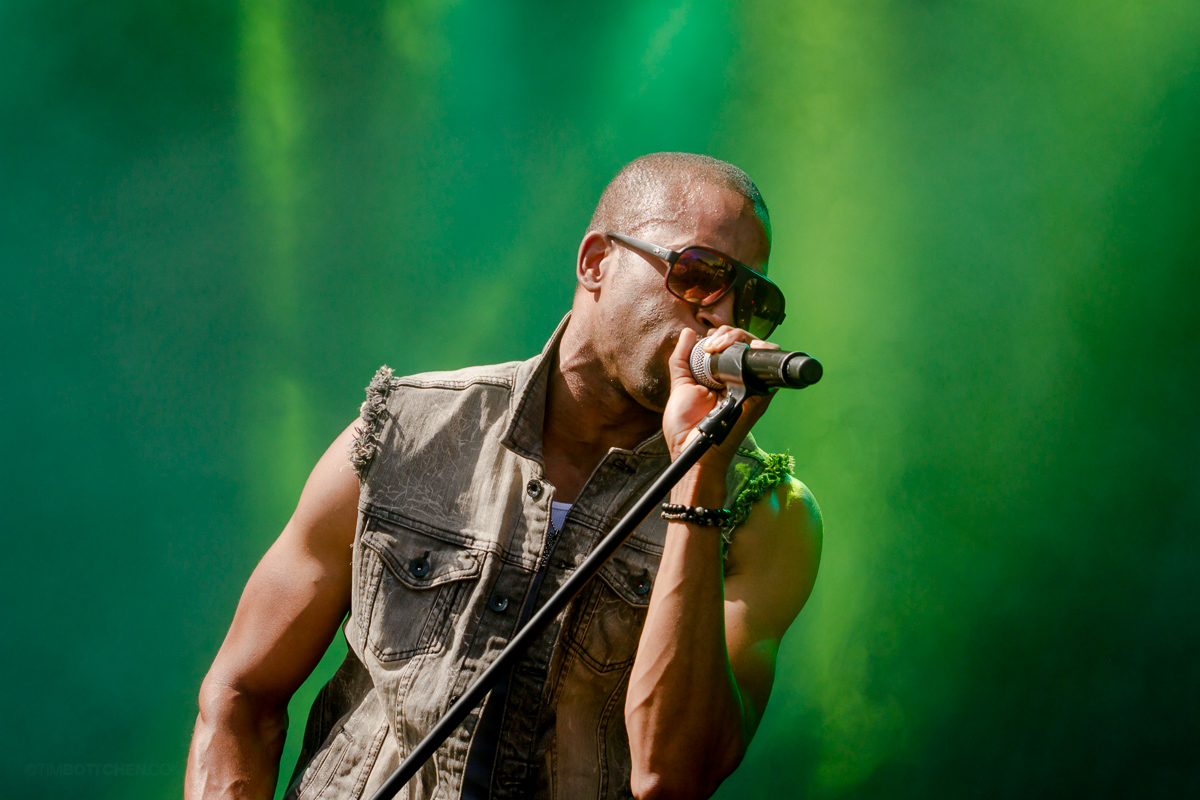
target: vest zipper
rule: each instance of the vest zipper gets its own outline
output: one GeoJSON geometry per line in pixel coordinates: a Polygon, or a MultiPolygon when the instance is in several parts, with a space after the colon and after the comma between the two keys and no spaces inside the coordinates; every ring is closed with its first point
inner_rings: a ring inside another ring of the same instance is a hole
{"type": "Polygon", "coordinates": [[[550,532],[547,537],[543,552],[538,564],[537,571],[539,574],[545,571],[549,563],[550,557],[553,550],[557,543],[560,533],[551,522],[550,528],[550,532]]]}

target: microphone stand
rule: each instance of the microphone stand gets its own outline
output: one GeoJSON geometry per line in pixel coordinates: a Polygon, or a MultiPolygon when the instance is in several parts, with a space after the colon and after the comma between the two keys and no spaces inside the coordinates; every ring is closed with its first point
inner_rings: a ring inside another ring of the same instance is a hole
{"type": "Polygon", "coordinates": [[[674,486],[710,448],[723,442],[741,414],[743,402],[750,393],[743,380],[726,380],[726,392],[722,399],[697,426],[699,434],[655,480],[643,495],[542,607],[538,609],[470,688],[453,704],[430,731],[372,796],[370,800],[390,800],[416,773],[480,702],[505,673],[619,548],[651,511],[660,504],[674,486]]]}

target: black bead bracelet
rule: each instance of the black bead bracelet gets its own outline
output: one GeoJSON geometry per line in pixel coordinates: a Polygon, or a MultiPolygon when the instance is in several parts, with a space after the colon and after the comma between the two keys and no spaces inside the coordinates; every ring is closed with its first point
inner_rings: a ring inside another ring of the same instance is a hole
{"type": "Polygon", "coordinates": [[[661,517],[669,521],[678,521],[710,527],[721,527],[729,523],[732,518],[732,511],[724,508],[712,509],[667,503],[663,503],[661,507],[661,517]]]}

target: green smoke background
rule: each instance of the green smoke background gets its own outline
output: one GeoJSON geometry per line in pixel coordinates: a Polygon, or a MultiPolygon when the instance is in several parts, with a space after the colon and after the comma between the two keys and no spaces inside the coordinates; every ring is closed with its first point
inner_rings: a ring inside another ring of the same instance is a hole
{"type": "MultiPolygon", "coordinates": [[[[736,4],[707,0],[578,4],[468,0],[105,0],[6,0],[0,4],[0,302],[4,657],[0,775],[5,797],[163,798],[179,795],[199,684],[223,637],[245,579],[288,517],[312,463],[356,413],[364,385],[381,362],[409,372],[528,357],[539,348],[571,300],[575,250],[600,189],[625,161],[654,150],[702,151],[741,164],[760,185],[776,222],[772,274],[789,296],[789,318],[775,340],[822,357],[827,378],[816,388],[779,397],[757,433],[769,450],[789,449],[825,511],[826,547],[815,595],[783,643],[776,687],[757,739],[720,798],[1177,797],[1198,793],[1200,423],[1196,420],[1200,219],[1200,3],[1180,1],[774,2],[736,4]]],[[[339,641],[295,700],[283,774],[289,774],[308,703],[345,650],[339,641]]]]}

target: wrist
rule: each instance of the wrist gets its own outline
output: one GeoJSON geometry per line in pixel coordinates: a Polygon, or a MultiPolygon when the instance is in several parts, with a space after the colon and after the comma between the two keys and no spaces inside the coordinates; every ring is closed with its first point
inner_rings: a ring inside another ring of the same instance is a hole
{"type": "Polygon", "coordinates": [[[711,508],[700,506],[686,506],[678,504],[664,503],[661,507],[661,515],[663,519],[674,522],[681,522],[705,527],[722,528],[729,524],[732,518],[732,511],[722,508],[711,508]]]}
{"type": "Polygon", "coordinates": [[[725,473],[696,466],[691,469],[672,489],[669,502],[685,506],[702,506],[708,508],[722,508],[726,497],[725,473]]]}

